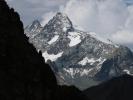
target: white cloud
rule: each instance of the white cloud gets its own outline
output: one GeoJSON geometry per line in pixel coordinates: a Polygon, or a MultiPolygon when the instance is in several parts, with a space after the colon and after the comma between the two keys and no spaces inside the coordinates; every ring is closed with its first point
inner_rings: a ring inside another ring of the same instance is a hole
{"type": "Polygon", "coordinates": [[[123,30],[121,31],[115,32],[117,33],[112,35],[112,39],[117,43],[125,44],[129,44],[133,43],[133,32],[127,30],[123,30]]]}

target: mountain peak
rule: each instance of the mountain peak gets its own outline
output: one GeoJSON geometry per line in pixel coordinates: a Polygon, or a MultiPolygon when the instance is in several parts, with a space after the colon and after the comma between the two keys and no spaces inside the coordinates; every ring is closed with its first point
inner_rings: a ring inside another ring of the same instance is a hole
{"type": "Polygon", "coordinates": [[[39,27],[41,27],[41,25],[39,21],[38,20],[34,20],[31,25],[28,26],[32,29],[34,29],[32,28],[37,29],[39,27]]]}
{"type": "Polygon", "coordinates": [[[34,20],[32,23],[32,25],[36,25],[41,26],[40,22],[38,21],[40,20],[34,20]]]}
{"type": "Polygon", "coordinates": [[[26,29],[30,30],[31,31],[37,30],[37,29],[42,27],[39,21],[38,20],[34,20],[31,24],[26,27],[26,29]]]}
{"type": "Polygon", "coordinates": [[[57,12],[55,16],[58,17],[64,17],[68,18],[68,17],[65,13],[57,12]]]}
{"type": "Polygon", "coordinates": [[[57,12],[55,16],[47,23],[49,24],[45,24],[47,25],[43,28],[46,29],[46,27],[52,27],[52,29],[56,29],[57,31],[57,29],[66,31],[74,28],[73,27],[73,26],[71,21],[66,14],[59,12],[57,12]]]}
{"type": "Polygon", "coordinates": [[[32,23],[25,28],[25,32],[26,36],[32,36],[33,37],[42,30],[42,27],[39,21],[38,20],[34,20],[32,23]]]}

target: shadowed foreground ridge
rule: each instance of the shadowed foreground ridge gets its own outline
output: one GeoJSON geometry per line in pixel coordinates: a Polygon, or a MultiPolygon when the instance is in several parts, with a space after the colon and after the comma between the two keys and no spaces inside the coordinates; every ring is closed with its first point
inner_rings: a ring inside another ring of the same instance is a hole
{"type": "Polygon", "coordinates": [[[4,0],[0,0],[0,100],[72,100],[76,99],[79,100],[83,100],[82,96],[80,96],[80,91],[74,87],[60,86],[57,85],[56,79],[52,71],[48,65],[44,63],[44,60],[41,53],[37,53],[35,48],[30,44],[28,43],[28,39],[24,34],[23,25],[18,14],[12,8],[10,9],[4,0]],[[60,96],[59,92],[60,93],[62,94],[60,96]]]}
{"type": "Polygon", "coordinates": [[[24,34],[22,21],[21,23],[19,16],[14,10],[9,8],[6,3],[2,0],[0,2],[0,46],[1,44],[0,51],[0,100],[10,100],[12,99],[17,100],[21,99],[22,100],[26,99],[31,100],[31,99],[36,100],[36,99],[41,100],[41,98],[45,98],[45,93],[47,89],[50,91],[55,88],[56,88],[56,80],[54,75],[49,66],[45,64],[41,55],[37,54],[36,50],[32,45],[27,42],[27,38],[24,34]],[[40,96],[40,98],[37,97],[40,96]]]}
{"type": "Polygon", "coordinates": [[[84,91],[84,94],[86,94],[86,96],[92,100],[133,100],[133,77],[128,75],[124,75],[119,77],[118,77],[110,80],[110,81],[103,83],[102,84],[88,89],[84,91]]]}

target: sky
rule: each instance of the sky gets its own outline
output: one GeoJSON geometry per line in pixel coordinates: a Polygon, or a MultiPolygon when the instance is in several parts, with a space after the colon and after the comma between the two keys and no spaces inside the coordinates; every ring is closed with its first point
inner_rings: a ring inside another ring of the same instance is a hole
{"type": "Polygon", "coordinates": [[[68,16],[73,23],[74,27],[89,32],[93,32],[99,37],[103,39],[103,40],[108,39],[112,40],[114,43],[121,44],[127,46],[133,50],[133,0],[7,0],[7,1],[10,6],[11,7],[15,8],[16,11],[20,13],[21,19],[24,23],[25,26],[31,23],[32,21],[37,19],[40,20],[41,24],[44,25],[58,12],[62,12],[68,15],[68,16]]]}

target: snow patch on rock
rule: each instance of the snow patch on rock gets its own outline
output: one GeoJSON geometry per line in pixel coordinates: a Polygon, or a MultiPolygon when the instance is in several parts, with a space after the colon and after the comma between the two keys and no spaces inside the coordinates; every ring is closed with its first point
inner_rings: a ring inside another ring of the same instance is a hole
{"type": "Polygon", "coordinates": [[[92,65],[96,62],[99,62],[98,66],[99,65],[100,65],[107,59],[103,59],[101,56],[99,59],[90,58],[90,60],[88,57],[84,57],[86,58],[82,58],[84,59],[77,64],[79,64],[84,66],[85,65],[89,63],[91,65],[92,65]]]}
{"type": "Polygon", "coordinates": [[[73,79],[75,74],[80,72],[78,68],[78,70],[75,68],[63,68],[63,70],[69,74],[69,76],[70,74],[73,79]]]}
{"type": "Polygon", "coordinates": [[[96,70],[99,71],[100,71],[102,66],[101,66],[106,60],[107,59],[102,59],[101,57],[96,61],[99,61],[99,63],[96,67],[96,70]]]}
{"type": "Polygon", "coordinates": [[[78,63],[78,64],[83,65],[87,65],[85,64],[90,63],[90,65],[94,65],[92,64],[96,62],[97,61],[93,58],[90,58],[90,59],[87,57],[86,56],[83,60],[78,63]]]}
{"type": "Polygon", "coordinates": [[[81,41],[80,37],[80,33],[74,32],[69,32],[68,37],[70,39],[70,43],[69,46],[71,47],[76,45],[80,43],[81,41]]]}
{"type": "Polygon", "coordinates": [[[90,74],[93,70],[93,68],[89,69],[79,68],[63,68],[64,71],[68,73],[67,74],[71,76],[73,79],[75,76],[75,75],[79,74],[81,77],[85,75],[89,75],[89,72],[90,74]]]}
{"type": "Polygon", "coordinates": [[[56,35],[47,43],[50,45],[58,40],[59,36],[60,35],[56,35]]]}
{"type": "Polygon", "coordinates": [[[122,71],[129,75],[133,75],[133,74],[131,74],[129,70],[125,69],[122,71]]]}
{"type": "Polygon", "coordinates": [[[55,61],[60,57],[62,56],[63,52],[61,52],[55,55],[56,54],[48,54],[47,51],[42,54],[42,55],[44,58],[46,63],[48,60],[49,60],[53,62],[54,61],[55,61]]]}
{"type": "Polygon", "coordinates": [[[65,26],[63,29],[63,32],[66,32],[67,30],[67,28],[65,26]]]}
{"type": "Polygon", "coordinates": [[[87,69],[89,70],[85,69],[81,72],[81,76],[88,75],[93,69],[94,68],[89,69],[87,69]]]}

